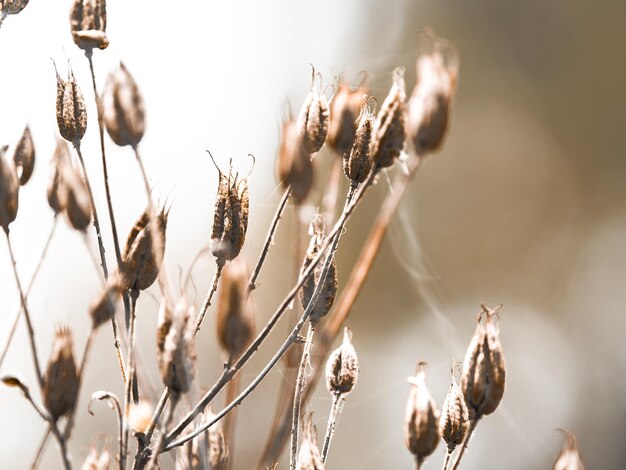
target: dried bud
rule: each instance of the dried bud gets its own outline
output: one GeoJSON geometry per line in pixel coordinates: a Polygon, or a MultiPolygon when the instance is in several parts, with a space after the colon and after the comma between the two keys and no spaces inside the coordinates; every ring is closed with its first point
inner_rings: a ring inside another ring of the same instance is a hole
{"type": "MultiPolygon", "coordinates": [[[[222,428],[222,422],[218,421],[209,428],[207,432],[208,436],[208,461],[212,470],[226,470],[229,456],[227,443],[226,443],[222,428]]],[[[214,416],[212,410],[209,410],[208,419],[210,419],[214,416]]]]}
{"type": "Polygon", "coordinates": [[[364,104],[361,110],[358,127],[352,148],[349,154],[344,154],[343,158],[344,168],[344,172],[348,178],[354,184],[362,183],[368,176],[371,170],[372,164],[370,149],[373,127],[373,115],[368,106],[368,104],[364,104]]]}
{"type": "Polygon", "coordinates": [[[194,306],[190,307],[185,299],[181,298],[176,307],[169,330],[165,339],[159,368],[164,385],[175,395],[186,393],[189,389],[193,380],[196,356],[194,337],[194,306]]]}
{"type": "Polygon", "coordinates": [[[321,89],[321,76],[313,71],[312,86],[304,102],[298,117],[297,127],[302,138],[304,149],[308,154],[312,154],[320,150],[327,136],[329,123],[329,110],[327,100],[321,89]]]}
{"type": "Polygon", "coordinates": [[[561,452],[553,466],[553,470],[585,470],[585,467],[582,461],[575,436],[571,433],[564,430],[560,430],[564,436],[563,446],[561,452]]]}
{"type": "Polygon", "coordinates": [[[145,433],[151,421],[153,413],[153,407],[148,401],[140,401],[137,403],[131,402],[128,417],[128,424],[131,430],[132,430],[136,433],[145,433]]]}
{"type": "Polygon", "coordinates": [[[296,470],[324,470],[325,468],[317,443],[317,433],[312,421],[312,413],[304,420],[303,438],[298,455],[296,466],[296,470]]]}
{"type": "Polygon", "coordinates": [[[90,305],[89,311],[92,321],[93,328],[97,328],[114,317],[116,310],[117,303],[122,292],[122,288],[118,276],[111,276],[107,282],[106,286],[98,295],[90,305]]]}
{"type": "MultiPolygon", "coordinates": [[[[329,312],[335,300],[337,289],[337,283],[336,262],[334,257],[326,274],[320,294],[310,314],[310,320],[313,325],[329,312]]],[[[324,222],[322,216],[316,215],[310,227],[312,235],[301,272],[306,270],[318,253],[321,248],[324,238],[324,222]]],[[[300,293],[300,297],[303,308],[306,309],[313,298],[316,288],[321,276],[324,263],[319,263],[313,271],[304,282],[300,293]]]]}
{"type": "Polygon", "coordinates": [[[342,345],[333,351],[329,357],[326,366],[326,378],[327,388],[331,394],[342,395],[347,395],[352,391],[357,381],[359,372],[359,367],[357,355],[352,343],[352,334],[349,328],[345,327],[342,345]]]}
{"type": "Polygon", "coordinates": [[[99,453],[97,447],[92,445],[90,449],[86,459],[82,467],[82,470],[108,470],[111,468],[112,460],[109,449],[105,446],[99,453]]]}
{"type": "Polygon", "coordinates": [[[125,288],[139,291],[147,289],[157,279],[164,255],[168,213],[165,208],[151,217],[148,208],[141,215],[129,233],[122,256],[122,284],[125,288]],[[156,221],[156,233],[159,239],[153,240],[152,220],[156,221]]]}
{"type": "Polygon", "coordinates": [[[362,87],[351,89],[345,82],[340,82],[337,90],[334,95],[330,104],[330,120],[326,142],[336,151],[338,155],[343,156],[350,151],[353,145],[357,128],[359,116],[367,90],[362,87]]]}
{"type": "Polygon", "coordinates": [[[30,0],[0,0],[0,14],[2,19],[0,19],[0,23],[5,16],[10,15],[14,15],[19,13],[26,7],[30,0]]]}
{"type": "Polygon", "coordinates": [[[436,150],[441,145],[447,128],[450,102],[455,88],[457,75],[456,67],[447,64],[443,52],[435,49],[432,53],[421,55],[417,62],[417,82],[409,103],[409,133],[418,154],[436,150]]]}
{"type": "Polygon", "coordinates": [[[411,389],[407,403],[405,415],[405,443],[410,452],[414,455],[417,461],[421,462],[435,450],[439,441],[439,418],[435,403],[425,383],[426,362],[419,362],[417,369],[416,377],[410,377],[408,380],[411,385],[411,389]]]}
{"type": "Polygon", "coordinates": [[[452,382],[445,399],[442,407],[439,425],[440,434],[447,445],[450,453],[459,445],[464,441],[469,429],[469,415],[467,406],[461,389],[454,376],[454,369],[457,363],[453,364],[453,373],[452,382]]]}
{"type": "Polygon", "coordinates": [[[51,161],[51,175],[49,184],[47,190],[47,197],[49,205],[57,215],[65,210],[65,186],[63,182],[63,175],[66,165],[70,165],[70,157],[66,142],[62,139],[58,139],[56,148],[51,161]]]}
{"type": "Polygon", "coordinates": [[[51,353],[44,376],[44,384],[43,395],[45,406],[55,421],[60,417],[73,410],[77,399],[79,382],[77,369],[73,355],[71,331],[69,327],[61,327],[56,330],[51,353]]]}
{"type": "Polygon", "coordinates": [[[373,161],[378,169],[391,166],[400,155],[404,147],[404,143],[406,138],[406,125],[407,117],[406,94],[404,76],[404,69],[398,66],[393,73],[393,84],[379,111],[374,127],[371,148],[371,153],[373,161]]]}
{"type": "Polygon", "coordinates": [[[67,81],[62,80],[57,71],[56,75],[57,83],[56,115],[59,129],[61,136],[75,146],[79,144],[86,131],[87,123],[87,114],[83,96],[70,68],[67,81]]]}
{"type": "Polygon", "coordinates": [[[104,121],[108,132],[112,140],[119,146],[129,145],[136,148],[145,133],[145,115],[144,102],[134,79],[122,62],[119,68],[108,75],[103,94],[104,121]]]}
{"type": "Polygon", "coordinates": [[[21,138],[16,147],[13,157],[15,167],[19,174],[19,181],[20,185],[25,185],[29,180],[33,173],[35,161],[35,150],[31,134],[28,125],[24,130],[21,138]]]}
{"type": "Polygon", "coordinates": [[[220,293],[217,308],[217,331],[218,339],[223,350],[233,359],[237,358],[252,341],[255,330],[254,315],[247,302],[247,284],[249,276],[246,264],[242,257],[238,257],[224,268],[221,277],[220,293]]]}
{"type": "Polygon", "coordinates": [[[12,163],[5,159],[7,147],[0,148],[0,226],[8,233],[10,223],[14,221],[17,215],[18,207],[19,183],[15,169],[12,163]]]}
{"type": "Polygon", "coordinates": [[[211,250],[218,264],[222,266],[228,261],[232,260],[239,255],[244,243],[248,224],[249,202],[248,182],[246,178],[238,181],[238,175],[233,173],[231,164],[228,175],[222,172],[216,164],[219,174],[218,192],[215,205],[214,218],[211,239],[211,250]]]}
{"type": "Polygon", "coordinates": [[[499,323],[497,312],[500,307],[491,309],[483,305],[483,310],[478,316],[476,329],[467,350],[463,365],[462,378],[462,389],[470,414],[470,418],[474,420],[494,412],[500,402],[504,392],[506,368],[502,349],[499,338],[499,323]]]}
{"type": "Polygon", "coordinates": [[[70,24],[72,36],[75,43],[78,47],[86,51],[90,51],[94,48],[104,49],[109,45],[109,41],[106,35],[106,25],[107,21],[105,0],[74,0],[72,6],[70,13],[70,24]]]}
{"type": "Polygon", "coordinates": [[[284,122],[283,126],[278,158],[278,175],[280,182],[284,187],[291,186],[291,191],[296,204],[300,204],[304,201],[312,186],[314,171],[310,156],[305,149],[302,136],[298,130],[296,123],[291,119],[284,122]]]}

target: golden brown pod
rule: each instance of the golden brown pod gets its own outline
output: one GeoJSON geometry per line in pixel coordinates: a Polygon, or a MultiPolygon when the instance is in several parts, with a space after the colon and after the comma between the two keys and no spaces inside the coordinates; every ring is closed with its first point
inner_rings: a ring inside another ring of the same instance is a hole
{"type": "Polygon", "coordinates": [[[373,115],[369,108],[367,103],[362,106],[358,127],[350,153],[343,154],[344,172],[353,185],[361,183],[368,177],[372,167],[372,160],[370,150],[374,121],[373,115]]]}
{"type": "Polygon", "coordinates": [[[44,386],[43,393],[44,403],[51,416],[55,421],[60,417],[73,410],[77,399],[79,383],[77,370],[72,349],[72,342],[71,331],[69,327],[61,327],[56,330],[51,353],[44,376],[44,386]]]}
{"type": "Polygon", "coordinates": [[[326,366],[326,380],[327,388],[331,394],[346,396],[352,391],[358,379],[359,369],[358,358],[352,342],[352,334],[349,328],[345,326],[342,344],[330,354],[326,366]]]}
{"type": "Polygon", "coordinates": [[[24,130],[20,140],[17,145],[13,157],[14,165],[19,174],[19,183],[23,186],[29,181],[34,169],[35,161],[35,150],[34,145],[29,127],[27,126],[24,130]]]}
{"type": "Polygon", "coordinates": [[[26,7],[30,0],[2,0],[0,3],[0,24],[7,15],[14,15],[19,13],[26,7]]]}
{"type": "Polygon", "coordinates": [[[50,178],[47,190],[47,199],[50,206],[56,215],[57,215],[65,210],[65,198],[64,194],[65,188],[63,181],[63,174],[65,170],[65,166],[70,164],[70,156],[66,141],[59,138],[51,161],[50,178]]]}
{"type": "Polygon", "coordinates": [[[87,229],[92,219],[92,209],[88,192],[83,179],[76,169],[71,165],[66,165],[63,171],[61,193],[61,197],[69,225],[76,230],[83,231],[87,229]]]}
{"type": "Polygon", "coordinates": [[[563,434],[563,444],[561,452],[558,457],[553,466],[553,470],[586,470],[579,452],[578,445],[575,436],[569,432],[564,430],[560,430],[563,434]]]}
{"type": "Polygon", "coordinates": [[[90,306],[89,311],[92,321],[93,328],[97,328],[111,319],[115,314],[119,298],[122,292],[122,287],[120,284],[118,276],[111,276],[107,282],[105,287],[92,302],[90,306]]]}
{"type": "Polygon", "coordinates": [[[171,325],[167,333],[163,346],[163,351],[159,368],[164,385],[169,388],[171,393],[177,395],[185,393],[190,389],[195,373],[196,352],[194,338],[194,306],[190,307],[185,299],[181,298],[176,306],[172,319],[171,325]]]}
{"type": "Polygon", "coordinates": [[[296,470],[324,470],[325,468],[317,443],[317,433],[312,421],[312,413],[304,420],[303,439],[298,454],[296,465],[296,470]]]}
{"type": "Polygon", "coordinates": [[[70,142],[75,146],[78,146],[86,131],[87,123],[87,114],[84,99],[81,91],[76,81],[74,76],[70,68],[67,81],[64,81],[56,72],[57,83],[56,116],[60,134],[65,139],[70,142]]]}
{"type": "Polygon", "coordinates": [[[297,122],[297,127],[302,139],[304,149],[309,155],[318,152],[324,143],[328,132],[329,120],[329,110],[327,98],[322,91],[321,76],[313,71],[313,76],[311,88],[301,108],[297,122]]]}
{"type": "Polygon", "coordinates": [[[330,147],[334,149],[339,156],[343,156],[351,150],[354,142],[361,110],[367,90],[361,86],[355,89],[350,88],[345,82],[340,81],[338,88],[334,95],[330,104],[330,119],[326,141],[330,147]]]}
{"type": "Polygon", "coordinates": [[[278,157],[278,177],[280,182],[284,187],[291,186],[291,192],[296,204],[301,204],[306,198],[313,184],[314,171],[310,156],[305,149],[302,136],[298,129],[297,125],[293,119],[287,119],[283,125],[278,157]]]}
{"type": "Polygon", "coordinates": [[[453,370],[452,382],[445,398],[442,408],[439,423],[439,428],[441,436],[446,443],[450,453],[459,445],[463,442],[467,435],[470,423],[468,409],[461,389],[454,376],[453,370]]]}
{"type": "Polygon", "coordinates": [[[17,215],[19,198],[19,183],[15,169],[12,163],[5,158],[7,147],[0,148],[0,226],[8,233],[10,223],[14,221],[17,215]]]}
{"type": "Polygon", "coordinates": [[[105,0],[73,0],[70,15],[70,26],[73,39],[76,45],[80,48],[86,51],[91,51],[95,48],[104,49],[109,45],[109,41],[106,35],[106,28],[107,20],[105,0]]]}

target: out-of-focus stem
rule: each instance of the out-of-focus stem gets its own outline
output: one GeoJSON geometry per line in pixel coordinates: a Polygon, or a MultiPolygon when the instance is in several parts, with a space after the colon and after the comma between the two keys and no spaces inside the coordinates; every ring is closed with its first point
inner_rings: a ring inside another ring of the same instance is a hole
{"type": "Polygon", "coordinates": [[[321,456],[324,463],[326,462],[329,449],[332,438],[334,435],[334,431],[338,417],[340,409],[340,404],[342,397],[342,395],[335,393],[332,397],[332,402],[331,409],[329,415],[327,427],[321,456]]]}

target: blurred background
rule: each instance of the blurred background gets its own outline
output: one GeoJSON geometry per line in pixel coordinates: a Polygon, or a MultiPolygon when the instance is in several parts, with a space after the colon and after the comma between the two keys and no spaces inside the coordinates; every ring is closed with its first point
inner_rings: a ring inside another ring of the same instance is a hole
{"type": "MultiPolygon", "coordinates": [[[[626,168],[624,126],[626,122],[623,2],[553,1],[506,2],[472,1],[185,2],[183,6],[139,0],[107,2],[109,48],[93,55],[100,90],[108,73],[122,59],[139,84],[146,103],[148,129],[140,147],[157,196],[173,202],[167,234],[166,268],[175,285],[209,237],[218,175],[204,151],[208,148],[224,168],[231,157],[244,174],[250,167],[248,152],[257,156],[250,182],[250,223],[244,256],[253,265],[280,195],[274,169],[281,117],[290,109],[297,112],[310,86],[310,62],[329,84],[341,73],[355,85],[367,70],[373,94],[383,101],[396,65],[407,67],[407,85],[412,89],[421,28],[430,27],[457,46],[461,64],[449,135],[444,149],[426,162],[407,194],[368,281],[349,318],[361,366],[360,381],[342,411],[327,467],[369,470],[411,468],[412,460],[403,443],[402,424],[409,377],[419,359],[429,361],[428,384],[439,405],[446,396],[451,358],[462,359],[481,303],[504,304],[501,314],[503,348],[507,362],[507,388],[500,409],[480,423],[462,467],[468,469],[550,469],[560,449],[561,436],[553,430],[561,426],[577,434],[585,464],[594,469],[626,469],[626,346],[622,335],[626,327],[626,168]]],[[[115,264],[102,183],[96,114],[87,61],[71,40],[68,18],[71,1],[32,1],[20,15],[7,18],[0,30],[0,144],[16,144],[26,123],[31,127],[38,158],[32,182],[21,190],[18,219],[11,226],[21,278],[25,284],[37,262],[54,217],[44,198],[56,136],[54,59],[63,78],[70,64],[87,101],[89,124],[82,146],[96,196],[110,266],[115,264]]],[[[41,362],[46,362],[55,325],[71,323],[76,356],[80,356],[89,328],[87,307],[101,285],[82,239],[61,221],[30,298],[41,362]]],[[[71,451],[76,468],[83,461],[90,443],[104,435],[115,435],[114,414],[103,404],[94,404],[94,417],[85,410],[90,394],[101,389],[123,392],[108,327],[100,330],[83,387],[71,451]]],[[[46,426],[16,390],[0,389],[0,468],[28,468],[46,426]]],[[[234,468],[254,468],[263,448],[284,369],[283,362],[239,409],[234,468]]],[[[109,171],[120,236],[123,240],[147,201],[132,150],[118,148],[106,137],[109,171]]],[[[293,233],[296,222],[289,208],[253,298],[260,326],[290,287],[284,280],[295,270],[293,233]]],[[[384,176],[352,218],[338,254],[340,288],[344,283],[389,184],[384,176]]],[[[154,286],[139,301],[139,348],[154,386],[161,387],[154,358],[158,289],[154,286]]],[[[201,387],[211,386],[224,361],[216,344],[213,308],[198,339],[201,387]]],[[[18,299],[5,241],[0,244],[0,338],[4,342],[18,299]]],[[[35,389],[35,380],[23,320],[0,374],[17,373],[35,389]]],[[[242,374],[245,385],[264,364],[288,331],[283,322],[242,374]]],[[[203,300],[216,266],[211,256],[204,256],[193,272],[197,303],[203,300]]],[[[322,434],[331,400],[321,385],[308,405],[322,434]]],[[[321,195],[331,153],[320,153],[316,188],[304,217],[312,215],[321,195]]],[[[60,468],[57,447],[50,440],[41,468],[60,468]]],[[[442,443],[424,468],[440,468],[445,447],[442,443]]],[[[89,250],[97,254],[95,238],[90,230],[89,250]]]]}

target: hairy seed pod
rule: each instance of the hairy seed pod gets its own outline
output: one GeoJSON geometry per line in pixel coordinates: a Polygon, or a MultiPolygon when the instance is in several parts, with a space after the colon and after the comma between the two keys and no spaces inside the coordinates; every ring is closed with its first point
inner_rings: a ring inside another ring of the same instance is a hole
{"type": "Polygon", "coordinates": [[[564,430],[560,430],[563,434],[564,439],[561,452],[553,466],[553,470],[585,470],[585,467],[582,461],[575,436],[571,433],[564,430]]]}
{"type": "Polygon", "coordinates": [[[70,15],[70,26],[73,39],[76,45],[80,48],[86,51],[90,51],[95,48],[104,49],[109,45],[109,41],[106,35],[106,26],[107,20],[105,0],[73,0],[70,15]]]}
{"type": "Polygon", "coordinates": [[[439,418],[436,405],[425,383],[426,366],[426,362],[420,362],[417,367],[417,372],[415,377],[410,377],[408,380],[411,385],[410,393],[407,402],[405,416],[405,426],[404,431],[405,443],[408,449],[415,457],[418,462],[422,461],[436,449],[440,438],[439,431],[439,418]]]}
{"type": "Polygon", "coordinates": [[[278,157],[278,177],[280,182],[284,187],[291,186],[292,195],[296,204],[300,204],[304,202],[312,186],[313,182],[314,171],[310,156],[305,149],[302,136],[298,129],[297,124],[291,119],[284,121],[278,157]]]}
{"type": "Polygon", "coordinates": [[[296,465],[296,470],[324,470],[325,468],[317,443],[317,433],[312,421],[312,413],[304,420],[304,425],[302,442],[298,454],[296,465]]]}
{"type": "Polygon", "coordinates": [[[13,157],[14,165],[19,174],[19,183],[23,186],[28,182],[33,173],[35,161],[35,150],[30,130],[28,125],[24,130],[19,142],[16,147],[13,157]]]}
{"type": "Polygon", "coordinates": [[[66,141],[59,138],[51,161],[51,168],[50,179],[47,190],[47,197],[48,203],[56,215],[57,215],[65,210],[65,187],[63,181],[63,175],[66,165],[70,165],[70,156],[66,141]]]}
{"type": "Polygon", "coordinates": [[[400,155],[403,149],[406,138],[406,125],[407,117],[406,94],[404,75],[404,69],[398,66],[393,73],[393,83],[388,94],[381,107],[374,125],[371,149],[372,158],[374,163],[378,169],[391,166],[400,155]]]}
{"type": "Polygon", "coordinates": [[[2,0],[0,3],[0,14],[2,19],[8,15],[14,15],[19,13],[26,7],[30,0],[2,0]]]}
{"type": "Polygon", "coordinates": [[[5,158],[7,147],[0,148],[0,226],[8,233],[10,223],[14,221],[17,215],[19,198],[19,183],[15,169],[12,163],[5,158]]]}
{"type": "Polygon", "coordinates": [[[110,137],[118,146],[129,146],[136,147],[143,137],[145,130],[145,110],[143,98],[134,79],[122,62],[117,69],[108,75],[102,96],[105,126],[110,137]]]}
{"type": "Polygon", "coordinates": [[[351,89],[345,82],[340,82],[330,104],[330,119],[326,141],[330,147],[334,149],[339,156],[343,156],[351,151],[355,138],[359,117],[367,90],[362,87],[351,89]]]}
{"type": "Polygon", "coordinates": [[[63,201],[62,205],[65,207],[65,212],[67,220],[70,226],[76,230],[83,231],[87,229],[92,219],[92,209],[88,192],[82,177],[73,165],[66,165],[62,177],[62,186],[61,197],[63,201]]]}
{"type": "Polygon", "coordinates": [[[109,321],[115,314],[119,298],[122,292],[122,287],[119,279],[116,275],[109,278],[105,287],[92,302],[90,306],[89,311],[92,321],[92,325],[94,329],[109,321]]]}
{"type": "Polygon", "coordinates": [[[447,446],[450,453],[459,445],[463,442],[467,435],[470,423],[468,409],[462,391],[455,378],[453,373],[452,382],[444,401],[441,412],[439,427],[440,433],[447,446]]]}
{"type": "Polygon", "coordinates": [[[313,82],[310,90],[305,100],[298,116],[297,127],[301,135],[304,148],[309,155],[318,152],[324,143],[328,132],[329,120],[329,111],[328,102],[324,94],[321,89],[321,76],[313,71],[313,82]],[[316,78],[319,78],[319,83],[316,85],[316,78]]]}
{"type": "Polygon", "coordinates": [[[352,343],[352,334],[349,328],[345,326],[342,345],[333,351],[329,357],[326,366],[326,380],[327,388],[331,394],[340,395],[344,396],[350,393],[356,384],[359,372],[359,365],[357,355],[352,343]]]}
{"type": "MultiPolygon", "coordinates": [[[[310,314],[310,321],[313,326],[324,316],[329,312],[335,300],[337,289],[337,281],[336,262],[333,257],[327,273],[319,296],[310,314]]],[[[321,248],[324,238],[324,226],[323,219],[316,214],[310,228],[312,233],[312,237],[300,272],[304,272],[316,256],[321,248]]],[[[319,263],[313,271],[304,282],[300,293],[300,297],[303,308],[306,309],[312,300],[321,276],[324,263],[319,263]]]]}
{"type": "Polygon", "coordinates": [[[163,346],[162,360],[159,367],[163,383],[173,394],[178,395],[185,393],[190,389],[195,373],[195,366],[196,354],[194,338],[194,306],[190,307],[185,299],[181,298],[176,306],[170,327],[163,346]]]}
{"type": "Polygon", "coordinates": [[[353,145],[349,154],[344,154],[343,158],[344,168],[344,172],[348,179],[354,184],[362,183],[368,176],[371,170],[372,165],[372,161],[370,153],[370,148],[374,121],[372,112],[368,109],[368,105],[364,103],[359,118],[359,122],[353,145]]]}
{"type": "Polygon", "coordinates": [[[84,99],[80,89],[71,70],[70,69],[67,81],[62,80],[56,72],[57,82],[56,117],[61,136],[75,146],[79,144],[86,131],[87,123],[87,114],[84,99]]]}
{"type": "Polygon", "coordinates": [[[56,330],[51,353],[44,376],[44,386],[43,393],[44,403],[52,418],[56,421],[60,417],[73,410],[77,399],[78,391],[78,374],[73,354],[71,329],[68,327],[61,327],[56,330]]]}
{"type": "Polygon", "coordinates": [[[483,310],[478,316],[476,329],[468,347],[463,364],[462,379],[462,389],[470,414],[470,418],[474,420],[494,412],[501,400],[504,392],[506,369],[503,353],[499,338],[499,322],[497,312],[500,307],[491,309],[483,305],[483,310]]]}

